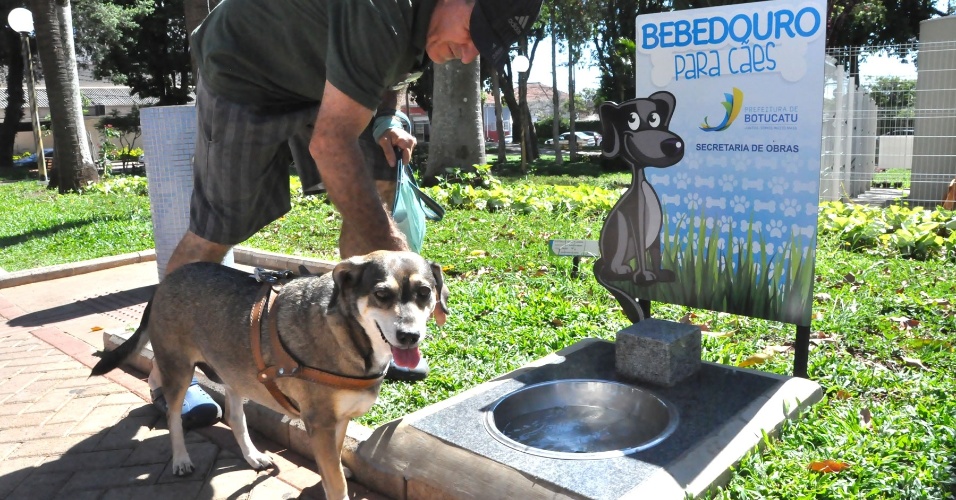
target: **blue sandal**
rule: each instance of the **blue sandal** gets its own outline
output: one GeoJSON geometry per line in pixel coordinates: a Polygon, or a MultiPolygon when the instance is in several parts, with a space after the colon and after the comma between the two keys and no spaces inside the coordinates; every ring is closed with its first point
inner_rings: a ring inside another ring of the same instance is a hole
{"type": "MultiPolygon", "coordinates": [[[[190,385],[187,389],[182,409],[182,420],[184,432],[194,429],[211,426],[217,423],[222,418],[222,411],[219,405],[200,387],[197,379],[193,378],[190,385]]],[[[154,406],[166,415],[168,406],[161,388],[151,390],[151,398],[154,406]]]]}

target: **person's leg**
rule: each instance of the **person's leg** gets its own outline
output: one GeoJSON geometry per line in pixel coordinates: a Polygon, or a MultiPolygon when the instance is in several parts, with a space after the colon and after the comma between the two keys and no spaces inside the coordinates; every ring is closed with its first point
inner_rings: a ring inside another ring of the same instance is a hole
{"type": "MultiPolygon", "coordinates": [[[[165,272],[170,273],[188,264],[198,262],[221,262],[231,247],[241,242],[289,210],[289,167],[291,160],[287,143],[303,110],[265,110],[235,103],[219,98],[208,91],[200,80],[197,90],[197,132],[194,162],[194,182],[190,208],[190,227],[172,253],[165,272]]],[[[199,427],[214,424],[221,416],[221,408],[195,383],[189,387],[182,411],[185,427],[199,427]]],[[[166,405],[162,393],[162,380],[158,370],[153,367],[148,382],[157,407],[166,405]]]]}

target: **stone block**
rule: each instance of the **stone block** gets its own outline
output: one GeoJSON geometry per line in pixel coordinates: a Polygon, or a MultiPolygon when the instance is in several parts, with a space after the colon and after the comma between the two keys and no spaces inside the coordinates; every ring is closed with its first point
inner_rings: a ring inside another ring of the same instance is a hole
{"type": "Polygon", "coordinates": [[[634,324],[617,333],[615,347],[615,365],[617,373],[623,377],[664,387],[671,387],[697,372],[701,364],[701,332],[699,326],[649,318],[634,324]]]}

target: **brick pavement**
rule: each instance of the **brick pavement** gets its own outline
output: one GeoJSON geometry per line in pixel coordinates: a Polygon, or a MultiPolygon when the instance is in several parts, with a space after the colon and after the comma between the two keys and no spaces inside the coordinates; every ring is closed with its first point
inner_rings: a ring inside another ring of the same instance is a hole
{"type": "MultiPolygon", "coordinates": [[[[0,290],[0,499],[218,499],[324,498],[314,463],[253,433],[253,441],[276,460],[277,468],[257,473],[242,459],[231,432],[223,423],[187,434],[187,444],[198,471],[183,479],[170,474],[171,451],[164,418],[148,401],[148,388],[143,374],[115,370],[105,377],[89,377],[89,369],[97,359],[91,354],[102,347],[100,328],[122,324],[129,314],[117,314],[125,308],[142,308],[142,278],[134,287],[122,282],[130,279],[130,269],[118,269],[0,290]],[[122,289],[102,291],[105,286],[122,289]],[[114,299],[126,296],[125,302],[114,299]]],[[[351,498],[386,499],[350,481],[351,498]]]]}

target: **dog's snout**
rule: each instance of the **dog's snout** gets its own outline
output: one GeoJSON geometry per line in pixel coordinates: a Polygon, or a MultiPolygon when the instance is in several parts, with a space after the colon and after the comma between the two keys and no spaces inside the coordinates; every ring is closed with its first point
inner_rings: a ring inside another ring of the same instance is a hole
{"type": "Polygon", "coordinates": [[[412,332],[403,330],[396,331],[396,338],[402,345],[407,346],[415,345],[420,339],[420,334],[416,332],[412,332]]]}
{"type": "Polygon", "coordinates": [[[683,143],[681,139],[677,138],[670,138],[663,141],[661,145],[662,151],[667,157],[672,157],[682,155],[683,151],[683,143]]]}

